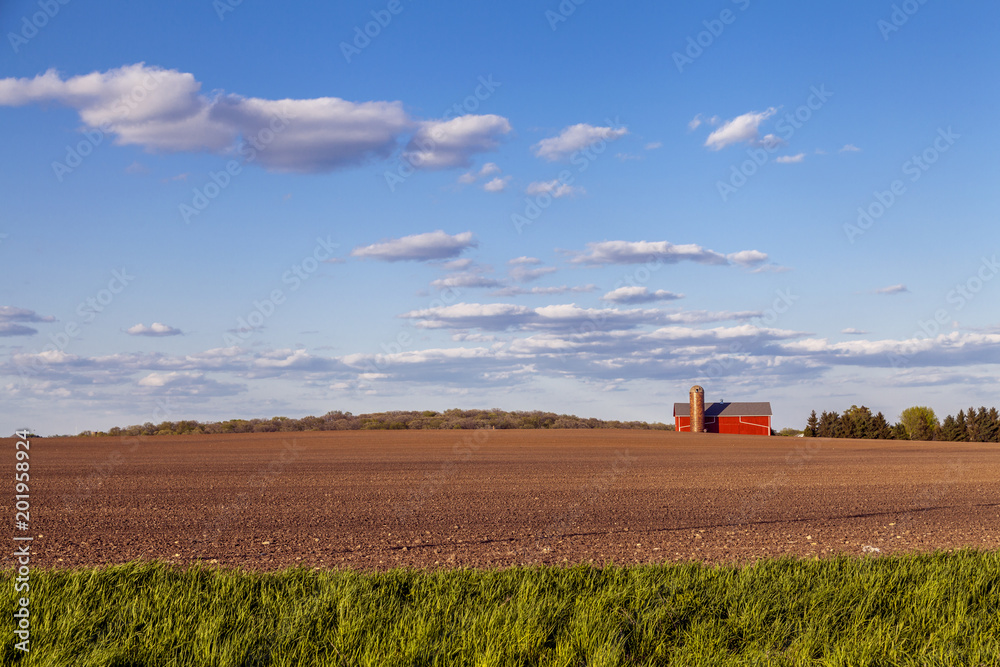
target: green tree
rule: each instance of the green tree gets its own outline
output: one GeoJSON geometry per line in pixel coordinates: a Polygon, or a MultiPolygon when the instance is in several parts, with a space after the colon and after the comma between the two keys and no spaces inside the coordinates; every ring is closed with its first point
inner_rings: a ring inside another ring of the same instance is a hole
{"type": "Polygon", "coordinates": [[[835,412],[831,413],[825,411],[821,414],[817,433],[819,437],[842,437],[837,435],[837,431],[839,420],[839,415],[835,412]]]}
{"type": "Polygon", "coordinates": [[[986,416],[987,424],[985,428],[987,437],[985,441],[990,442],[1000,442],[1000,415],[996,407],[991,407],[986,416]]]}
{"type": "Polygon", "coordinates": [[[914,406],[904,410],[900,416],[900,420],[909,435],[909,439],[914,440],[932,440],[935,434],[940,425],[934,412],[931,408],[924,406],[914,406]]]}
{"type": "Polygon", "coordinates": [[[868,407],[864,406],[859,407],[853,404],[842,416],[846,437],[867,439],[875,437],[874,432],[874,419],[868,407]]]}
{"type": "Polygon", "coordinates": [[[968,433],[966,417],[964,410],[960,410],[955,420],[955,428],[956,432],[955,441],[961,441],[963,442],[968,440],[968,433]]]}
{"type": "Polygon", "coordinates": [[[872,426],[874,435],[871,437],[879,439],[893,439],[894,435],[882,412],[878,412],[873,419],[872,426]]]}
{"type": "Polygon", "coordinates": [[[807,425],[803,432],[804,437],[815,437],[817,434],[819,421],[815,410],[812,410],[810,415],[807,421],[807,425]]]}
{"type": "Polygon", "coordinates": [[[940,434],[940,439],[944,441],[956,441],[961,439],[964,434],[961,430],[956,420],[952,415],[948,415],[942,423],[940,434]]]}

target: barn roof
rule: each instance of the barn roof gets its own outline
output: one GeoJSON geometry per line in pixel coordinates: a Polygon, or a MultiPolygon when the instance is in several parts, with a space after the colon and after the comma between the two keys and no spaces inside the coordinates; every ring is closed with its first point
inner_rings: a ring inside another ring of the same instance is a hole
{"type": "MultiPolygon", "coordinates": [[[[714,402],[705,404],[705,416],[768,416],[772,415],[770,402],[714,402]]],[[[674,403],[674,416],[690,417],[690,402],[674,403]]]]}

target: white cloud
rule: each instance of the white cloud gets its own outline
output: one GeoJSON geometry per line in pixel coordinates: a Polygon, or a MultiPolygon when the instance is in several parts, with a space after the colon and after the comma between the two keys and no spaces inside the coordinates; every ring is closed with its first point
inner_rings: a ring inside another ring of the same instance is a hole
{"type": "Polygon", "coordinates": [[[467,172],[459,177],[458,182],[464,184],[471,184],[477,181],[478,179],[500,173],[501,171],[498,165],[492,162],[490,162],[483,165],[478,172],[467,172]]]}
{"type": "Polygon", "coordinates": [[[510,132],[512,128],[507,118],[491,115],[467,115],[444,121],[423,121],[402,155],[417,168],[438,169],[470,166],[473,156],[477,153],[495,150],[499,145],[500,138],[510,132]]]}
{"type": "Polygon", "coordinates": [[[156,395],[193,397],[212,396],[232,396],[246,391],[246,386],[232,383],[224,383],[205,377],[204,373],[194,372],[175,372],[153,372],[140,379],[136,383],[142,393],[156,395]]]}
{"type": "Polygon", "coordinates": [[[856,146],[852,144],[847,144],[838,151],[842,153],[845,152],[859,152],[862,150],[856,146]]]}
{"type": "Polygon", "coordinates": [[[805,153],[800,153],[795,155],[780,156],[775,159],[776,163],[783,164],[799,163],[803,162],[805,157],[805,153]]]}
{"type": "Polygon", "coordinates": [[[762,122],[774,115],[777,111],[776,107],[771,107],[761,112],[748,112],[724,123],[709,135],[704,145],[713,150],[720,150],[727,146],[738,143],[759,143],[759,127],[762,122]]]}
{"type": "Polygon", "coordinates": [[[587,243],[588,251],[576,253],[571,262],[597,266],[611,264],[625,264],[659,262],[671,264],[686,261],[715,265],[738,264],[742,266],[752,266],[767,261],[767,254],[754,250],[746,250],[724,255],[695,244],[684,244],[676,245],[665,241],[653,242],[604,241],[587,243]]]}
{"type": "Polygon", "coordinates": [[[626,286],[618,288],[607,293],[601,297],[602,300],[622,304],[628,304],[649,303],[659,301],[667,301],[683,298],[683,295],[663,290],[658,290],[652,293],[646,286],[626,286]]]}
{"type": "Polygon", "coordinates": [[[272,100],[251,98],[215,91],[207,95],[192,74],[138,64],[63,79],[54,69],[33,78],[0,78],[0,107],[55,102],[75,109],[88,129],[104,127],[119,145],[138,145],[149,151],[180,152],[211,152],[228,156],[251,151],[256,161],[269,170],[304,173],[325,172],[361,164],[373,158],[388,158],[414,129],[409,153],[419,167],[438,168],[466,165],[474,153],[495,148],[498,136],[511,130],[507,120],[497,116],[465,116],[447,121],[420,121],[410,118],[399,101],[352,102],[335,97],[272,100]]]}
{"type": "Polygon", "coordinates": [[[597,127],[584,123],[567,127],[557,136],[544,139],[532,146],[535,156],[551,161],[556,161],[565,159],[576,152],[602,141],[614,141],[629,133],[626,128],[597,127]]]}
{"type": "Polygon", "coordinates": [[[865,335],[871,333],[868,331],[848,327],[850,328],[845,328],[841,330],[841,334],[852,335],[865,335]]]}
{"type": "Polygon", "coordinates": [[[387,240],[367,246],[358,247],[351,251],[351,256],[364,257],[393,262],[398,261],[423,261],[456,257],[465,250],[477,246],[470,231],[454,235],[450,235],[441,230],[432,232],[407,236],[401,238],[387,240]]]}
{"type": "Polygon", "coordinates": [[[522,265],[520,266],[516,265],[510,269],[509,274],[515,281],[523,283],[533,281],[545,275],[553,273],[558,270],[554,267],[544,267],[528,268],[522,265]]]}
{"type": "Polygon", "coordinates": [[[133,326],[125,331],[130,335],[139,336],[160,337],[182,335],[182,331],[173,327],[158,322],[154,322],[151,326],[146,326],[140,323],[133,326]]]}
{"type": "Polygon", "coordinates": [[[876,294],[894,294],[905,293],[911,291],[903,284],[898,284],[872,290],[876,294]]]}
{"type": "Polygon", "coordinates": [[[473,264],[473,260],[468,258],[462,258],[450,260],[441,264],[443,269],[455,271],[463,271],[469,269],[473,264]]]}
{"type": "Polygon", "coordinates": [[[746,267],[757,266],[767,262],[768,258],[768,254],[755,250],[745,250],[727,255],[728,260],[734,264],[746,267]]]}
{"type": "Polygon", "coordinates": [[[952,332],[927,339],[921,332],[919,337],[903,340],[888,339],[872,341],[864,340],[831,343],[825,339],[806,339],[782,344],[775,352],[784,355],[804,355],[815,361],[829,364],[900,368],[909,366],[913,367],[977,365],[996,363],[997,354],[1000,350],[1000,334],[987,334],[952,332]]]}
{"type": "Polygon", "coordinates": [[[400,318],[416,320],[416,327],[430,329],[463,329],[476,328],[493,331],[513,329],[524,330],[560,330],[564,331],[625,330],[647,325],[661,325],[671,323],[703,323],[712,321],[743,320],[761,316],[759,312],[724,312],[714,313],[703,311],[669,312],[653,309],[637,309],[623,310],[604,308],[582,308],[574,304],[557,304],[533,308],[511,304],[462,303],[413,311],[402,314],[400,318]]]}
{"type": "Polygon", "coordinates": [[[543,263],[540,259],[532,257],[526,256],[522,256],[515,258],[508,261],[508,264],[513,265],[537,265],[543,263]]]}
{"type": "Polygon", "coordinates": [[[483,189],[488,192],[501,192],[505,189],[511,178],[509,175],[504,177],[498,177],[494,178],[483,185],[483,189]]]}
{"type": "Polygon", "coordinates": [[[579,186],[575,187],[562,182],[558,178],[550,181],[543,181],[533,182],[528,185],[525,192],[530,195],[550,194],[554,198],[559,198],[569,196],[581,195],[586,193],[585,189],[579,186]]]}
{"type": "Polygon", "coordinates": [[[556,295],[570,293],[587,293],[597,291],[596,285],[589,284],[581,286],[561,286],[539,287],[524,288],[519,286],[514,286],[508,287],[492,292],[491,295],[495,296],[508,297],[526,295],[556,295]]]}
{"type": "Polygon", "coordinates": [[[432,281],[432,285],[440,289],[450,287],[487,288],[501,287],[503,283],[495,279],[486,277],[477,272],[463,272],[454,274],[432,281]]]}
{"type": "Polygon", "coordinates": [[[647,143],[643,148],[648,151],[650,150],[654,150],[658,149],[662,147],[662,142],[653,142],[647,143]]]}
{"type": "Polygon", "coordinates": [[[718,116],[713,116],[707,119],[703,118],[701,114],[697,114],[688,124],[689,131],[694,131],[704,123],[707,123],[714,126],[719,124],[720,120],[718,116]]]}

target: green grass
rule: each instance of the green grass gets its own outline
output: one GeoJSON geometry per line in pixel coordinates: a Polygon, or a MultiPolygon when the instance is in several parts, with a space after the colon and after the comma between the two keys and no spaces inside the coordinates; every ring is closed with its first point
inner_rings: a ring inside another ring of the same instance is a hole
{"type": "MultiPolygon", "coordinates": [[[[763,561],[748,567],[706,567],[698,564],[442,571],[398,570],[382,573],[294,569],[271,573],[202,568],[180,569],[150,562],[72,571],[31,572],[32,651],[27,657],[15,648],[7,632],[0,656],[3,664],[76,666],[189,665],[302,665],[379,666],[484,665],[1000,665],[1000,553],[964,551],[893,557],[763,561]]],[[[12,572],[2,573],[3,609],[14,608],[12,572]]]]}

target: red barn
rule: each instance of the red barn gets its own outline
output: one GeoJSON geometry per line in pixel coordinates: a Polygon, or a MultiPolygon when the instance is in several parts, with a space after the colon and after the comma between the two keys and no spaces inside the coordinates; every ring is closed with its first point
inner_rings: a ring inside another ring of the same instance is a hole
{"type": "MultiPolygon", "coordinates": [[[[704,432],[713,433],[759,435],[770,435],[772,410],[769,402],[716,402],[704,405],[704,432]]],[[[675,431],[691,431],[691,403],[674,403],[675,431]]]]}

